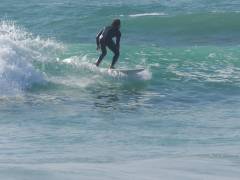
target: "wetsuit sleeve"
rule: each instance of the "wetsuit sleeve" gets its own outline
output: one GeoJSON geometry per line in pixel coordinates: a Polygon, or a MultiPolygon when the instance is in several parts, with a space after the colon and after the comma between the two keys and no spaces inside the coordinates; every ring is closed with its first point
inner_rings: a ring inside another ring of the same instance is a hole
{"type": "Polygon", "coordinates": [[[120,46],[121,33],[119,30],[116,35],[116,45],[119,50],[120,46]]]}
{"type": "Polygon", "coordinates": [[[99,45],[99,38],[103,31],[103,29],[97,34],[96,39],[96,43],[98,47],[99,45]]]}

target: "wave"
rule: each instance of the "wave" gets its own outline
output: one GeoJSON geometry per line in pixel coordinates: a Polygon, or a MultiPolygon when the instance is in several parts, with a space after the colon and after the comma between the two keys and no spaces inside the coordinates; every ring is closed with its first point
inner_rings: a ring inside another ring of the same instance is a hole
{"type": "Polygon", "coordinates": [[[85,88],[85,87],[98,82],[103,83],[119,80],[120,83],[126,80],[151,80],[151,72],[147,70],[135,77],[126,76],[125,74],[111,72],[106,68],[96,68],[92,63],[92,59],[88,58],[86,54],[88,54],[84,49],[85,45],[81,45],[80,51],[75,53],[79,54],[74,56],[75,52],[72,52],[71,46],[57,42],[52,39],[44,39],[29,32],[23,28],[10,21],[1,21],[0,26],[0,97],[8,96],[16,96],[29,90],[43,89],[40,86],[50,85],[52,89],[59,85],[70,88],[85,88]]]}
{"type": "MultiPolygon", "coordinates": [[[[61,85],[72,88],[85,88],[99,83],[101,85],[105,84],[122,83],[148,80],[151,81],[152,85],[157,87],[164,84],[170,87],[175,86],[180,82],[189,82],[188,87],[198,84],[204,87],[211,85],[219,85],[223,87],[239,87],[239,47],[218,47],[210,46],[188,47],[164,48],[156,46],[141,45],[141,46],[124,45],[121,49],[121,56],[117,66],[124,68],[131,67],[133,68],[139,65],[145,68],[146,70],[134,77],[118,73],[109,72],[107,68],[101,68],[110,65],[108,60],[103,61],[100,68],[96,68],[92,63],[96,60],[97,55],[94,51],[94,45],[90,44],[72,44],[70,45],[62,44],[50,39],[43,39],[30,33],[11,22],[7,21],[1,21],[0,26],[0,96],[19,93],[32,88],[36,84],[40,86],[50,82],[54,85],[49,88],[61,85]]],[[[138,17],[144,19],[145,17],[138,17]]]]}
{"type": "Polygon", "coordinates": [[[38,62],[43,64],[47,61],[55,56],[54,54],[59,50],[63,48],[61,45],[49,39],[44,40],[38,36],[36,37],[22,28],[18,26],[13,22],[9,21],[1,21],[0,24],[0,78],[0,95],[15,95],[29,88],[34,84],[43,84],[46,82],[44,73],[35,67],[33,63],[38,62]]]}

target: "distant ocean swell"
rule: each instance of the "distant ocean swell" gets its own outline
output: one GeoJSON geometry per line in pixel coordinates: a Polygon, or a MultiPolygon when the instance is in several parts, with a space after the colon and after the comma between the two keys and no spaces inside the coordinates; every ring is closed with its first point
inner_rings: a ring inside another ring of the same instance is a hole
{"type": "Polygon", "coordinates": [[[139,40],[159,44],[163,46],[170,45],[196,45],[194,44],[203,45],[220,45],[236,44],[240,43],[239,38],[240,24],[238,18],[239,13],[235,12],[220,12],[198,13],[179,14],[175,15],[170,15],[163,13],[159,13],[155,12],[153,13],[135,14],[131,14],[128,16],[123,16],[124,23],[123,27],[127,33],[127,39],[135,38],[137,33],[139,40]]]}

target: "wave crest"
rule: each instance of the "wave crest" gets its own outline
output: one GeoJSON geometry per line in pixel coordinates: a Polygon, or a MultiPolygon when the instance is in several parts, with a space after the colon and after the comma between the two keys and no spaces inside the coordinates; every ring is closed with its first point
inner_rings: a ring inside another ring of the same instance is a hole
{"type": "Polygon", "coordinates": [[[48,39],[46,40],[42,39],[38,36],[36,37],[22,28],[18,26],[13,22],[9,21],[1,21],[0,24],[0,87],[0,95],[16,95],[16,93],[22,92],[34,84],[39,83],[41,84],[45,82],[44,72],[42,72],[34,66],[34,62],[39,62],[43,63],[52,57],[54,57],[57,51],[63,49],[62,45],[52,40],[48,39]]]}

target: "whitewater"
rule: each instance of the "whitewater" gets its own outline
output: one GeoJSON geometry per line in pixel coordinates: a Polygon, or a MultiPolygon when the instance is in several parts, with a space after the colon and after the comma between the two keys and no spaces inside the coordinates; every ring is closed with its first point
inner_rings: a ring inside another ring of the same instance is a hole
{"type": "Polygon", "coordinates": [[[240,4],[237,0],[223,1],[196,0],[162,1],[132,0],[102,1],[70,0],[66,2],[61,0],[26,0],[19,2],[15,0],[1,1],[0,9],[0,179],[13,180],[36,180],[40,179],[63,180],[95,180],[99,179],[110,180],[114,179],[125,180],[153,180],[160,179],[173,180],[177,179],[188,180],[237,180],[240,176],[240,61],[240,26],[238,18],[240,10],[240,4]],[[95,39],[96,33],[104,26],[111,23],[114,18],[122,19],[122,35],[120,57],[117,68],[146,68],[143,72],[133,75],[110,72],[107,68],[111,62],[112,54],[109,50],[99,69],[93,65],[99,54],[96,50],[95,39]]]}

